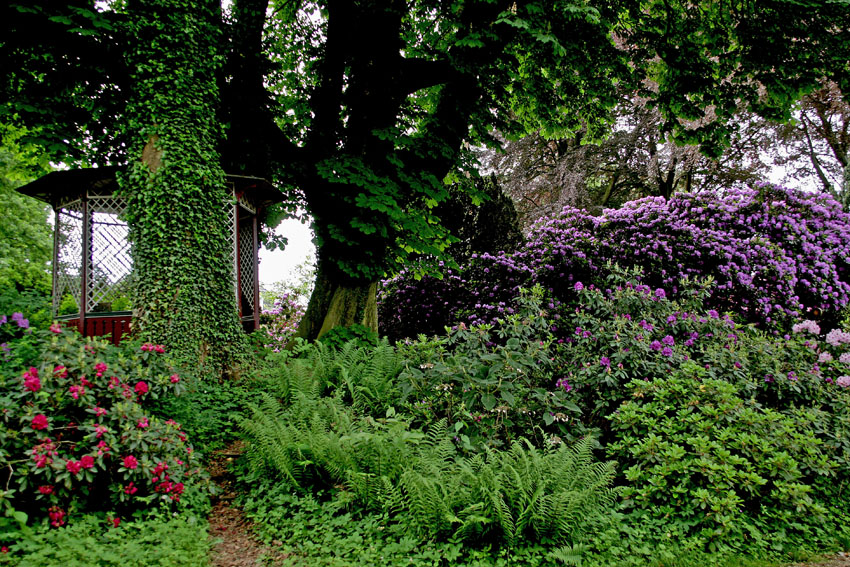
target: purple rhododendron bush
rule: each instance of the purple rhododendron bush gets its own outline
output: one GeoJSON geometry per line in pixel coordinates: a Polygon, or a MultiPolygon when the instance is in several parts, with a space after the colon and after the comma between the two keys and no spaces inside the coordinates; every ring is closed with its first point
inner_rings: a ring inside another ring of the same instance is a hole
{"type": "Polygon", "coordinates": [[[75,514],[92,511],[104,512],[117,518],[126,517],[134,511],[160,503],[178,510],[192,490],[206,485],[206,476],[180,424],[154,415],[149,406],[155,400],[179,394],[185,384],[164,360],[164,347],[152,344],[128,344],[119,348],[99,339],[86,339],[55,324],[47,331],[38,331],[22,340],[21,349],[29,353],[23,359],[14,356],[0,367],[0,522],[1,532],[9,534],[15,522],[42,522],[57,527],[73,521],[75,514]]]}
{"type": "Polygon", "coordinates": [[[813,194],[766,184],[747,189],[733,189],[721,194],[676,194],[669,200],[651,197],[628,203],[620,210],[607,210],[599,218],[577,209],[565,208],[559,215],[540,219],[516,254],[479,254],[459,270],[448,271],[443,279],[426,276],[417,281],[411,269],[386,282],[380,298],[381,332],[393,338],[440,333],[445,324],[485,322],[513,311],[519,288],[540,283],[554,300],[567,301],[573,295],[575,281],[603,287],[612,262],[626,268],[639,266],[643,271],[641,283],[678,295],[682,279],[713,278],[715,285],[705,307],[738,314],[742,321],[787,331],[797,320],[809,318],[834,326],[850,295],[850,217],[829,194],[813,194]]]}

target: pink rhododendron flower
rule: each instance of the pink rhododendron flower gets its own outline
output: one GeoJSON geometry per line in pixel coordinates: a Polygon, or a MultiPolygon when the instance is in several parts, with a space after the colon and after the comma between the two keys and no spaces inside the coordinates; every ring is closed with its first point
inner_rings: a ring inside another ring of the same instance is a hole
{"type": "Polygon", "coordinates": [[[41,485],[43,486],[39,486],[38,491],[43,495],[48,495],[53,494],[55,490],[54,486],[50,485],[41,485]]]}
{"type": "Polygon", "coordinates": [[[62,333],[62,329],[59,323],[55,322],[49,327],[49,331],[53,333],[58,334],[62,333]]]}
{"type": "Polygon", "coordinates": [[[792,326],[792,332],[796,334],[801,332],[806,331],[814,335],[820,335],[821,330],[819,325],[815,321],[809,320],[805,320],[792,326]]]}
{"type": "Polygon", "coordinates": [[[34,446],[32,450],[32,457],[35,462],[37,468],[43,468],[52,463],[52,457],[57,455],[58,451],[55,445],[51,439],[45,438],[42,442],[34,446]]]}
{"type": "Polygon", "coordinates": [[[125,488],[124,490],[125,494],[131,495],[136,493],[138,489],[135,487],[133,482],[130,482],[125,488]]]}
{"type": "Polygon", "coordinates": [[[170,379],[171,383],[178,383],[180,380],[179,376],[176,374],[174,374],[170,376],[170,379]]]}
{"type": "Polygon", "coordinates": [[[53,371],[54,375],[55,376],[59,378],[67,378],[68,376],[68,372],[66,367],[62,365],[58,365],[56,366],[55,366],[53,371]]]}
{"type": "Polygon", "coordinates": [[[850,376],[840,376],[836,381],[836,385],[846,388],[850,388],[850,376]]]}
{"type": "Polygon", "coordinates": [[[112,519],[112,524],[114,528],[117,528],[120,524],[121,520],[117,517],[112,519]]]}
{"type": "Polygon", "coordinates": [[[100,417],[101,417],[107,413],[107,410],[104,408],[98,406],[94,408],[94,410],[95,416],[100,417]]]}
{"type": "Polygon", "coordinates": [[[95,464],[95,460],[93,456],[89,455],[85,455],[80,459],[80,463],[83,469],[88,469],[92,468],[95,464]]]}
{"type": "Polygon", "coordinates": [[[72,474],[77,475],[82,469],[82,464],[80,461],[76,461],[68,460],[66,463],[66,470],[72,474]]]}
{"type": "Polygon", "coordinates": [[[134,389],[135,393],[139,396],[146,394],[149,390],[147,383],[143,381],[136,382],[136,384],[134,389]]]}
{"type": "Polygon", "coordinates": [[[139,428],[143,429],[148,427],[149,425],[148,419],[144,417],[140,418],[137,424],[138,428],[139,428]]]}
{"type": "Polygon", "coordinates": [[[34,367],[30,367],[24,374],[24,388],[29,391],[34,392],[38,392],[41,388],[41,384],[40,380],[38,376],[38,370],[34,367]]]}
{"type": "Polygon", "coordinates": [[[97,377],[101,377],[106,371],[108,367],[105,363],[99,362],[95,364],[95,369],[97,377]]]}
{"type": "Polygon", "coordinates": [[[100,438],[102,437],[104,433],[108,432],[108,428],[105,426],[101,424],[96,424],[95,426],[96,438],[100,438]]]}
{"type": "Polygon", "coordinates": [[[65,524],[64,518],[66,513],[62,509],[57,506],[53,506],[49,509],[48,514],[52,526],[56,527],[60,527],[65,524]]]}
{"type": "Polygon", "coordinates": [[[156,479],[163,475],[167,480],[168,475],[163,473],[169,468],[167,464],[163,462],[159,462],[153,471],[153,478],[156,479]]]}
{"type": "Polygon", "coordinates": [[[31,425],[32,429],[37,430],[42,430],[48,428],[49,424],[47,417],[43,414],[37,414],[32,420],[31,425]]]}
{"type": "Polygon", "coordinates": [[[133,455],[129,455],[123,458],[123,463],[124,467],[128,469],[136,469],[138,465],[137,459],[133,455]]]}
{"type": "Polygon", "coordinates": [[[74,385],[69,387],[69,392],[71,396],[75,399],[79,399],[80,395],[84,395],[85,391],[84,386],[80,385],[74,385]]]}
{"type": "Polygon", "coordinates": [[[835,347],[845,343],[850,343],[850,333],[843,331],[839,329],[833,329],[828,333],[826,337],[826,341],[831,345],[835,347]]]}

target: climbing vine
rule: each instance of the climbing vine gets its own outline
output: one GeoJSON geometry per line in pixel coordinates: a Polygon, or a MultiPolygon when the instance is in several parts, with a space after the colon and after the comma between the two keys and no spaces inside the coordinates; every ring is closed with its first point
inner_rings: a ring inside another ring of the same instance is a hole
{"type": "Polygon", "coordinates": [[[226,208],[229,202],[217,147],[223,133],[215,112],[219,95],[215,75],[222,62],[219,52],[221,14],[216,1],[156,0],[128,3],[127,36],[136,40],[127,53],[133,89],[127,108],[126,132],[132,142],[128,170],[121,180],[122,190],[127,198],[136,277],[136,324],[142,338],[168,345],[186,362],[200,363],[203,371],[222,373],[238,367],[248,349],[237,315],[228,242],[226,208]]]}

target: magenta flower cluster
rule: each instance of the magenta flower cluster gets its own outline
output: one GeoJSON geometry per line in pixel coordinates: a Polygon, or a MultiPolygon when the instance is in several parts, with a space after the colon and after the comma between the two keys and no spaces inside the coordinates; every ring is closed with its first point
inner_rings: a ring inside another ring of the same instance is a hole
{"type": "Polygon", "coordinates": [[[268,337],[265,347],[277,352],[284,348],[293,337],[300,321],[305,312],[304,307],[297,302],[294,297],[286,293],[274,300],[273,308],[261,311],[261,325],[268,337]]]}

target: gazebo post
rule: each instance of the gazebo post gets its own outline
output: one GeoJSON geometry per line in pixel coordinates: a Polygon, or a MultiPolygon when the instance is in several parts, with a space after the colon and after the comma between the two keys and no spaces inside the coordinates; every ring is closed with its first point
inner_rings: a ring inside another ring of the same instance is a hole
{"type": "Polygon", "coordinates": [[[85,336],[85,329],[86,313],[88,308],[89,290],[88,291],[89,283],[88,279],[90,266],[92,261],[92,244],[91,221],[87,196],[87,191],[81,195],[82,217],[83,217],[82,236],[82,254],[81,277],[81,287],[79,311],[79,331],[85,336]]]}
{"type": "Polygon", "coordinates": [[[59,237],[60,229],[60,209],[56,203],[52,203],[51,206],[54,212],[54,222],[53,249],[52,260],[53,264],[51,272],[52,280],[51,309],[54,316],[58,313],[61,298],[59,298],[58,285],[57,268],[59,264],[60,241],[59,237]]]}

